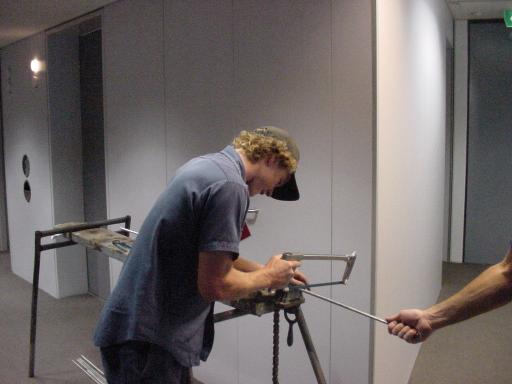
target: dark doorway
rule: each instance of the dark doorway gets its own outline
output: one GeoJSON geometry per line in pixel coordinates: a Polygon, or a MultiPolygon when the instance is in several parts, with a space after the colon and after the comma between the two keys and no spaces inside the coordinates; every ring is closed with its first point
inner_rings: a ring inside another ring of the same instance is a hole
{"type": "Polygon", "coordinates": [[[454,50],[451,44],[447,41],[446,46],[446,112],[445,116],[446,120],[445,151],[445,184],[444,207],[443,261],[449,261],[451,250],[451,223],[452,201],[453,167],[453,146],[454,124],[454,50]]]}
{"type": "MultiPolygon", "coordinates": [[[[81,33],[79,40],[80,86],[82,137],[83,169],[84,217],[86,222],[102,220],[107,219],[105,173],[105,156],[103,118],[103,94],[101,29],[81,33]]],[[[108,258],[96,251],[87,249],[88,283],[90,293],[106,298],[110,292],[109,265],[108,258]]]]}
{"type": "Polygon", "coordinates": [[[469,92],[468,115],[467,172],[466,219],[465,225],[464,262],[490,264],[498,262],[507,251],[512,234],[512,201],[510,197],[512,188],[512,114],[511,102],[512,98],[512,43],[510,30],[506,28],[502,20],[495,21],[475,21],[469,23],[469,92]]]}

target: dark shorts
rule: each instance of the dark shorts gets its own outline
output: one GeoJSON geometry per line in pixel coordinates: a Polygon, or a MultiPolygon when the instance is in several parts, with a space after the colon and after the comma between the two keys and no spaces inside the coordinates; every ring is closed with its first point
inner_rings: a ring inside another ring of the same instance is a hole
{"type": "Polygon", "coordinates": [[[189,384],[189,368],[184,367],[179,364],[168,351],[154,344],[136,341],[129,341],[122,344],[101,348],[102,360],[106,379],[109,384],[182,384],[189,384]]]}

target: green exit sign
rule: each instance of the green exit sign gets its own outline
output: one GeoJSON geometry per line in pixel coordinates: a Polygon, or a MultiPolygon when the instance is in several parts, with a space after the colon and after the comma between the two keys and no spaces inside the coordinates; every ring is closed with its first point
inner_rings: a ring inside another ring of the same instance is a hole
{"type": "Polygon", "coordinates": [[[504,11],[504,19],[505,23],[508,28],[512,28],[512,9],[509,9],[504,11]]]}

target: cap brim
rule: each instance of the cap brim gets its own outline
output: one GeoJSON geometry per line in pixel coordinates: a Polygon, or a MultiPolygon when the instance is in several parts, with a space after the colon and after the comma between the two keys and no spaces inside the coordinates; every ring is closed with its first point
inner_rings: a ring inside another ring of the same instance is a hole
{"type": "Polygon", "coordinates": [[[294,201],[298,200],[300,196],[298,188],[296,181],[295,174],[292,174],[288,182],[282,186],[274,189],[271,197],[278,200],[287,201],[294,201]]]}

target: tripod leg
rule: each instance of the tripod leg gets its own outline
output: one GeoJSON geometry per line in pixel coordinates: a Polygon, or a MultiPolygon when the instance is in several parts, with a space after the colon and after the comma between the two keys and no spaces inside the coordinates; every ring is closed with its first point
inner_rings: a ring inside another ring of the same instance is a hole
{"type": "Polygon", "coordinates": [[[296,313],[297,320],[307,351],[309,357],[317,380],[317,384],[326,384],[326,380],[323,373],[317,354],[310,335],[303,313],[300,307],[298,307],[296,313]]]}

